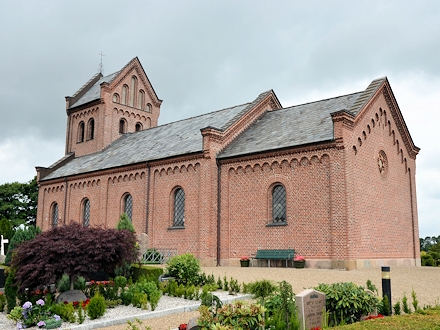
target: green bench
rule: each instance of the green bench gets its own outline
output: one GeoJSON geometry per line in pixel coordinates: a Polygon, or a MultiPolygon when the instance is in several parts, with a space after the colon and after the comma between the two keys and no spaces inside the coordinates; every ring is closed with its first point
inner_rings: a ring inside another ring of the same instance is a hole
{"type": "Polygon", "coordinates": [[[286,268],[288,260],[293,260],[295,252],[294,249],[260,249],[262,250],[257,250],[256,256],[252,258],[252,268],[253,266],[253,261],[254,259],[261,260],[268,260],[268,267],[270,267],[270,261],[273,260],[285,260],[286,262],[286,268]]]}

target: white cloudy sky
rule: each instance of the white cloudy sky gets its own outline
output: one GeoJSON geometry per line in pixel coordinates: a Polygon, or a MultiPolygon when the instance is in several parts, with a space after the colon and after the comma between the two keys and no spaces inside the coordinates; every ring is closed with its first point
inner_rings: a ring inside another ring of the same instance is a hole
{"type": "Polygon", "coordinates": [[[263,91],[274,89],[283,106],[288,106],[363,90],[375,78],[387,76],[414,141],[421,151],[417,158],[417,187],[420,237],[440,235],[440,144],[435,136],[440,120],[440,1],[379,1],[327,1],[228,0],[194,1],[20,1],[0,0],[0,184],[14,181],[27,182],[35,176],[35,166],[48,166],[64,155],[64,144],[66,124],[65,97],[72,95],[98,70],[100,59],[99,52],[103,52],[104,73],[109,74],[118,70],[134,57],[138,56],[158,95],[162,100],[160,124],[250,101],[263,91]]]}

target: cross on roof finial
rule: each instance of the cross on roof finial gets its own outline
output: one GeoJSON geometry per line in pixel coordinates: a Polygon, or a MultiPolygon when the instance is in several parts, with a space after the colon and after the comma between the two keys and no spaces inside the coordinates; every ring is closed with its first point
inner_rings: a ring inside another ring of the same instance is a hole
{"type": "Polygon", "coordinates": [[[102,75],[103,73],[103,56],[105,56],[102,52],[101,50],[101,53],[98,54],[102,57],[101,58],[99,67],[99,71],[102,75]]]}

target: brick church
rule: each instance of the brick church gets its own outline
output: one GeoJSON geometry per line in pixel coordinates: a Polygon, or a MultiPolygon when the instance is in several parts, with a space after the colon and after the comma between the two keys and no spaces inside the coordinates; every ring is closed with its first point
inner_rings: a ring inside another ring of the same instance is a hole
{"type": "Polygon", "coordinates": [[[161,102],[137,57],[119,71],[104,77],[98,72],[71,97],[66,97],[67,122],[65,156],[49,167],[36,167],[39,187],[37,225],[45,230],[75,221],[86,226],[115,227],[122,213],[126,213],[132,220],[142,248],[170,249],[178,253],[192,252],[205,265],[238,265],[240,256],[255,254],[258,249],[293,249],[306,258],[308,267],[351,269],[383,265],[420,265],[415,172],[418,149],[413,142],[387,78],[376,79],[363,91],[314,102],[283,108],[273,90],[263,92],[250,102],[163,125],[158,125],[161,102]]]}

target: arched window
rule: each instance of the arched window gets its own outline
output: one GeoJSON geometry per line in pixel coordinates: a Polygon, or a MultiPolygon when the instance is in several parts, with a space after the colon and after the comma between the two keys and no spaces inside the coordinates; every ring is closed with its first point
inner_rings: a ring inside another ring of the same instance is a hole
{"type": "Polygon", "coordinates": [[[83,121],[82,120],[79,124],[78,129],[78,137],[77,141],[78,143],[83,142],[84,142],[84,137],[85,125],[83,121]]]}
{"type": "Polygon", "coordinates": [[[119,133],[123,134],[126,133],[126,121],[123,119],[121,119],[119,123],[119,133]]]}
{"type": "Polygon", "coordinates": [[[94,120],[95,119],[91,118],[88,123],[87,130],[87,140],[91,140],[94,139],[94,120]]]}
{"type": "Polygon", "coordinates": [[[115,93],[113,95],[113,102],[116,103],[120,103],[120,99],[119,94],[115,93]]]}
{"type": "Polygon", "coordinates": [[[174,226],[184,226],[185,218],[184,219],[185,199],[185,194],[183,189],[181,188],[177,188],[174,193],[174,220],[173,222],[174,226]]]}
{"type": "Polygon", "coordinates": [[[284,186],[280,184],[278,184],[273,187],[272,194],[272,221],[275,223],[281,223],[286,222],[286,191],[284,186]]]}
{"type": "Polygon", "coordinates": [[[56,203],[54,203],[52,207],[51,218],[52,227],[54,228],[57,227],[58,223],[58,215],[59,211],[58,208],[58,204],[56,203]]]}
{"type": "Polygon", "coordinates": [[[89,227],[90,221],[90,203],[89,199],[85,199],[83,203],[83,226],[85,227],[89,227]]]}
{"type": "Polygon", "coordinates": [[[130,194],[126,194],[124,197],[124,212],[132,221],[132,212],[133,200],[131,195],[130,194]]]}
{"type": "Polygon", "coordinates": [[[127,105],[128,90],[128,86],[126,85],[125,84],[122,88],[122,102],[120,102],[124,105],[127,105]]]}
{"type": "Polygon", "coordinates": [[[136,106],[135,105],[135,92],[137,88],[137,80],[136,76],[132,76],[131,82],[130,95],[130,100],[129,105],[132,107],[136,106]]]}
{"type": "Polygon", "coordinates": [[[135,131],[138,132],[142,130],[142,124],[140,123],[136,123],[135,127],[135,131]]]}
{"type": "Polygon", "coordinates": [[[152,110],[152,105],[149,103],[147,103],[146,107],[146,111],[149,112],[153,111],[152,110]]]}
{"type": "Polygon", "coordinates": [[[139,90],[137,104],[137,108],[143,110],[144,96],[145,94],[143,90],[139,90]]]}

